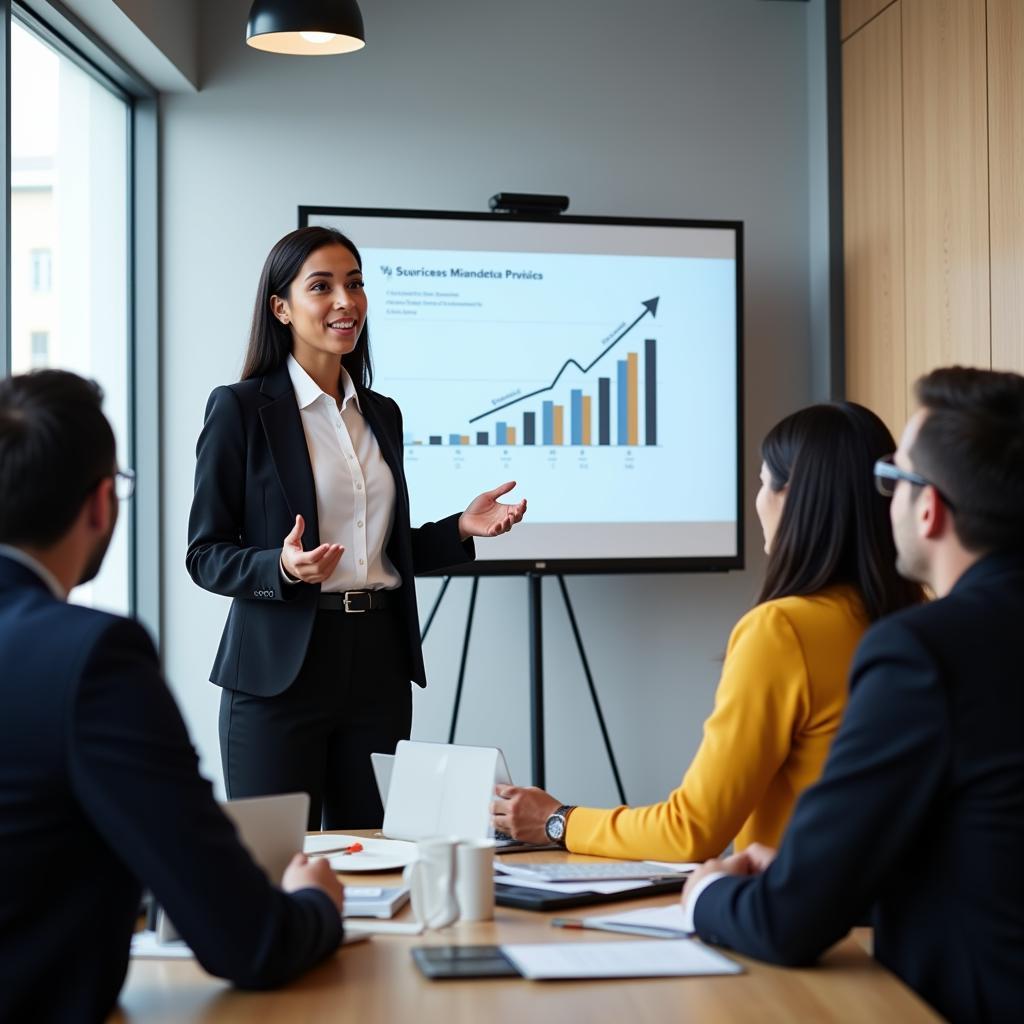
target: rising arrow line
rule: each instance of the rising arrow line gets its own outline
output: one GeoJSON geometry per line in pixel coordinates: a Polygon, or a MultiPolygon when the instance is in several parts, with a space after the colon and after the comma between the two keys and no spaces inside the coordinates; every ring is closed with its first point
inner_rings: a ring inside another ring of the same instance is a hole
{"type": "Polygon", "coordinates": [[[645,307],[645,312],[641,314],[609,343],[606,348],[585,367],[571,357],[561,367],[550,385],[518,397],[472,418],[467,422],[472,423],[521,402],[551,390],[555,387],[563,373],[571,366],[576,366],[584,375],[588,372],[627,334],[649,313],[652,317],[656,316],[656,312],[660,297],[655,297],[642,303],[645,307]]]}

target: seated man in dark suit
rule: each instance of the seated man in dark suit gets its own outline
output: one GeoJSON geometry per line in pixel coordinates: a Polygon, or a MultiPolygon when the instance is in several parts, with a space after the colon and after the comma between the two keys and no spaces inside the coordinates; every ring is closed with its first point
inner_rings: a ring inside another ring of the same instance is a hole
{"type": "Polygon", "coordinates": [[[893,460],[875,466],[880,489],[893,495],[891,513],[901,573],[930,587],[938,599],[883,619],[864,636],[851,669],[851,697],[821,779],[800,799],[778,853],[753,846],[723,861],[710,861],[689,880],[682,902],[700,937],[761,959],[788,965],[809,964],[870,911],[874,920],[874,955],[944,1015],[956,1021],[1024,1021],[1024,505],[1024,378],[1013,374],[955,368],[935,371],[916,383],[920,408],[909,421],[893,460]]]}
{"type": "Polygon", "coordinates": [[[126,619],[65,602],[68,591],[97,574],[117,519],[115,442],[95,385],[67,372],[42,371],[0,381],[0,876],[0,1020],[102,1020],[112,1010],[125,975],[142,886],[150,887],[206,970],[246,987],[271,987],[285,983],[335,950],[342,938],[340,885],[325,861],[292,860],[279,891],[247,854],[202,777],[179,712],[160,674],[156,652],[143,628],[126,619]]]}

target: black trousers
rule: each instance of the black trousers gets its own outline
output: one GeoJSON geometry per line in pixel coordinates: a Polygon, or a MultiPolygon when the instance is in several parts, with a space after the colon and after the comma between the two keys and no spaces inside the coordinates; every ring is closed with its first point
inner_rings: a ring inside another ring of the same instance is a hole
{"type": "Polygon", "coordinates": [[[269,698],[226,689],[222,691],[219,725],[222,762],[229,799],[301,791],[311,795],[309,829],[378,828],[383,822],[383,807],[375,784],[369,755],[373,752],[393,753],[398,741],[411,735],[412,700],[407,642],[397,610],[390,608],[358,614],[324,610],[318,611],[306,658],[294,683],[282,694],[269,698]]]}

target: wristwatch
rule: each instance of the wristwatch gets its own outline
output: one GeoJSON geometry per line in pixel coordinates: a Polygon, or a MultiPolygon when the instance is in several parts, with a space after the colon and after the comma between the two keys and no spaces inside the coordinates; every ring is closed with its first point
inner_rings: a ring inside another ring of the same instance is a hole
{"type": "Polygon", "coordinates": [[[574,809],[574,805],[562,805],[545,820],[545,834],[550,841],[557,844],[563,848],[566,848],[565,838],[567,829],[567,820],[570,812],[574,809]]]}

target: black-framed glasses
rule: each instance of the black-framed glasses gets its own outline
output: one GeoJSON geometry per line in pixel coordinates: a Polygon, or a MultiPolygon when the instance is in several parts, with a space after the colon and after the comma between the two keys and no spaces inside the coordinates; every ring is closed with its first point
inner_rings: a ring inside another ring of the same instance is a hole
{"type": "Polygon", "coordinates": [[[131,499],[135,491],[136,475],[133,469],[117,469],[114,474],[114,488],[116,496],[120,501],[125,501],[131,499]]]}
{"type": "Polygon", "coordinates": [[[880,494],[890,498],[894,495],[896,484],[902,480],[919,487],[932,486],[943,502],[951,511],[955,512],[956,508],[954,504],[933,482],[922,476],[913,472],[902,469],[895,465],[892,455],[878,459],[875,463],[873,471],[876,487],[880,494]]]}

